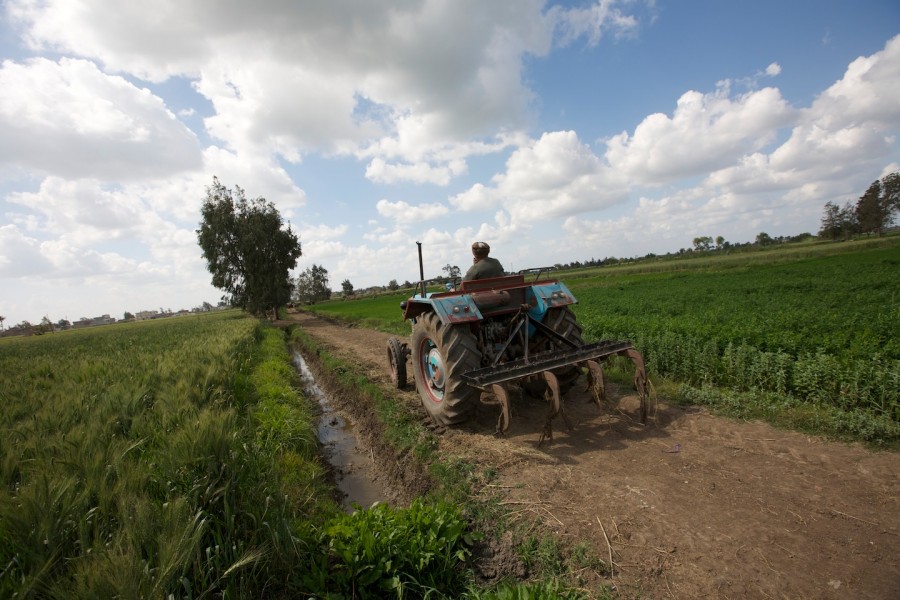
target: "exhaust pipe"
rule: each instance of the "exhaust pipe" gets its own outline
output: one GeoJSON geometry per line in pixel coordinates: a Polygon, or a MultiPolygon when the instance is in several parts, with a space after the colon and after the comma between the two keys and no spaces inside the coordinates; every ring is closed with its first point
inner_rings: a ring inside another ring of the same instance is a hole
{"type": "Polygon", "coordinates": [[[418,256],[420,272],[421,295],[422,299],[426,297],[426,284],[424,278],[424,271],[422,253],[422,243],[417,241],[416,243],[418,248],[418,256]]]}

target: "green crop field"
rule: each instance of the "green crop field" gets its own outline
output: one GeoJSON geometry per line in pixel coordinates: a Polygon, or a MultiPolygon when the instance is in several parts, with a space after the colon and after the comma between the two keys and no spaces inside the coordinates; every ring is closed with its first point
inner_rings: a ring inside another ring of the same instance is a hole
{"type": "Polygon", "coordinates": [[[258,321],[233,312],[119,325],[7,340],[0,343],[0,402],[3,416],[0,437],[0,597],[45,598],[132,598],[197,597],[207,590],[228,589],[238,593],[243,585],[253,586],[253,571],[272,567],[259,556],[273,536],[283,532],[276,507],[266,517],[262,509],[274,480],[268,474],[270,458],[246,426],[248,396],[235,393],[235,384],[251,375],[245,368],[257,343],[258,321]],[[229,577],[229,568],[242,577],[229,577]]]}
{"type": "MultiPolygon", "coordinates": [[[[897,438],[900,419],[900,236],[851,243],[799,244],[761,252],[639,262],[633,264],[560,273],[579,301],[575,309],[586,340],[629,339],[642,351],[652,373],[693,387],[686,393],[696,400],[709,387],[749,394],[731,402],[757,404],[762,393],[768,405],[790,405],[798,412],[806,411],[806,422],[829,421],[816,429],[880,443],[897,438]]],[[[409,325],[402,325],[398,305],[405,294],[392,294],[381,297],[314,305],[311,310],[395,333],[409,332],[409,325]]]]}
{"type": "Polygon", "coordinates": [[[466,525],[457,506],[417,500],[408,510],[381,505],[349,515],[342,512],[319,451],[316,429],[317,407],[299,393],[284,332],[234,310],[207,314],[0,340],[0,598],[227,598],[300,597],[409,597],[409,588],[458,597],[467,581],[459,563],[467,556],[466,525]]]}

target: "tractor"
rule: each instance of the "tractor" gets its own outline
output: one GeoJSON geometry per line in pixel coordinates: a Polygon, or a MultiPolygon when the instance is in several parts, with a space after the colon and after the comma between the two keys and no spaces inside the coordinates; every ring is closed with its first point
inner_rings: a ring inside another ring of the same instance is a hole
{"type": "Polygon", "coordinates": [[[528,394],[546,397],[551,406],[539,441],[552,440],[552,420],[561,414],[567,426],[572,427],[561,404],[561,396],[571,389],[581,374],[586,372],[593,399],[602,408],[604,389],[601,362],[614,355],[626,356],[635,363],[634,385],[640,397],[640,419],[643,424],[647,419],[649,385],[642,356],[628,341],[603,341],[585,344],[572,307],[577,301],[566,285],[558,280],[540,278],[547,269],[528,269],[511,275],[462,282],[446,291],[428,293],[424,274],[421,243],[418,242],[420,280],[416,294],[400,304],[404,319],[413,325],[409,343],[393,337],[388,340],[387,355],[393,383],[401,390],[407,386],[407,357],[411,357],[410,365],[415,384],[427,413],[437,425],[447,426],[463,422],[481,402],[500,405],[497,435],[506,434],[510,420],[510,384],[516,381],[528,394]]]}

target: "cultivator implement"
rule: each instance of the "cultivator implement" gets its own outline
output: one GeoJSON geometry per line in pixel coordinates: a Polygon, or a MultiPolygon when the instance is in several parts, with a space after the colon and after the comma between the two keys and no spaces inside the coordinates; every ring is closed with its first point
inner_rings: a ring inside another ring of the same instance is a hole
{"type": "Polygon", "coordinates": [[[640,397],[640,423],[647,422],[649,385],[642,355],[628,342],[601,341],[564,351],[549,351],[464,373],[462,377],[470,386],[493,395],[500,409],[496,431],[499,436],[508,432],[510,420],[510,396],[508,385],[514,382],[544,383],[544,397],[550,405],[539,443],[553,440],[552,423],[557,416],[561,416],[568,430],[574,428],[562,405],[560,379],[555,372],[568,367],[586,368],[588,386],[593,401],[601,410],[606,399],[601,361],[616,355],[624,356],[632,360],[635,366],[634,386],[640,397]]]}

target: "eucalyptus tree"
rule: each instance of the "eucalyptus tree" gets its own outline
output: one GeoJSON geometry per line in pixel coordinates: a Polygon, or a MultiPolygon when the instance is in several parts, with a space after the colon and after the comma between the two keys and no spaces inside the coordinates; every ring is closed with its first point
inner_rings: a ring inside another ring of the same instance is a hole
{"type": "Polygon", "coordinates": [[[201,211],[202,219],[197,233],[200,246],[212,277],[212,284],[226,293],[225,298],[232,306],[236,306],[258,315],[276,311],[290,300],[292,286],[289,271],[296,267],[297,259],[302,253],[299,238],[290,227],[284,228],[280,214],[273,204],[263,198],[247,199],[244,190],[236,186],[234,190],[228,189],[214,176],[212,185],[207,187],[207,193],[201,211]]]}
{"type": "Polygon", "coordinates": [[[861,232],[866,233],[875,233],[879,235],[893,222],[895,215],[900,209],[900,174],[895,172],[888,175],[883,178],[872,183],[867,190],[858,200],[856,206],[856,216],[861,232]]]}

